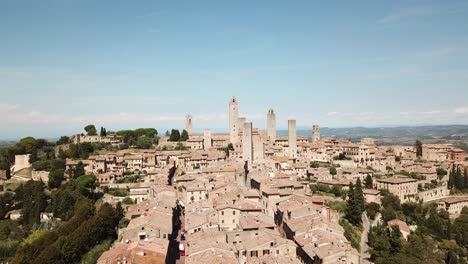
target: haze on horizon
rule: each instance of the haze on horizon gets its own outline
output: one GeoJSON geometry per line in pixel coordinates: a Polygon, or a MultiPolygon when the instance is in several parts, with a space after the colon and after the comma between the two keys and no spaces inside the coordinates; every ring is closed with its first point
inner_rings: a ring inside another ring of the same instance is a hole
{"type": "Polygon", "coordinates": [[[359,4],[351,1],[297,1],[293,4],[283,1],[194,1],[180,2],[107,0],[103,1],[7,0],[0,2],[0,139],[30,136],[49,138],[81,132],[83,127],[90,123],[113,130],[142,127],[154,127],[160,129],[184,127],[184,116],[189,113],[195,117],[195,129],[211,128],[228,131],[228,101],[234,94],[239,100],[240,113],[260,128],[265,127],[267,110],[272,107],[277,115],[279,129],[287,128],[287,118],[296,117],[299,127],[311,127],[313,123],[326,127],[468,124],[468,3],[462,0],[444,1],[364,1],[359,4]]]}

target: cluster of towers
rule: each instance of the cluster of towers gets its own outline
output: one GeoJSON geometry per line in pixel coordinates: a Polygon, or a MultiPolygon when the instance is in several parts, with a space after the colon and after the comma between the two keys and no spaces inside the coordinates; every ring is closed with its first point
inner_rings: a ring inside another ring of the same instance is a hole
{"type": "MultiPolygon", "coordinates": [[[[229,104],[229,142],[233,144],[234,147],[242,150],[242,156],[244,161],[252,162],[257,159],[263,157],[264,151],[264,146],[267,141],[274,144],[277,138],[276,121],[276,115],[273,109],[268,109],[267,118],[266,131],[263,133],[253,129],[252,122],[247,121],[245,117],[239,117],[239,106],[236,97],[231,97],[229,104]]],[[[288,122],[288,157],[291,159],[297,159],[297,133],[296,120],[290,119],[288,122]]],[[[193,132],[193,117],[190,115],[186,115],[186,129],[190,137],[193,132]]],[[[312,129],[312,142],[318,142],[320,139],[320,129],[318,125],[314,125],[312,129]]],[[[212,134],[206,130],[204,134],[208,133],[212,134]]],[[[203,138],[208,138],[206,134],[203,138]]]]}
{"type": "MultiPolygon", "coordinates": [[[[263,156],[263,142],[262,138],[258,139],[259,132],[255,133],[251,122],[247,122],[245,118],[239,116],[239,108],[237,98],[232,97],[229,104],[229,118],[230,128],[229,132],[230,136],[230,141],[234,146],[241,141],[242,143],[242,154],[244,161],[252,162],[258,155],[255,154],[261,152],[261,156],[263,156]]],[[[288,121],[288,155],[290,159],[297,159],[297,131],[296,120],[292,119],[288,121]]],[[[267,115],[266,140],[274,144],[277,136],[276,125],[276,115],[273,109],[269,109],[267,115]]],[[[318,125],[313,125],[312,142],[316,142],[320,140],[320,129],[318,125]]]]}

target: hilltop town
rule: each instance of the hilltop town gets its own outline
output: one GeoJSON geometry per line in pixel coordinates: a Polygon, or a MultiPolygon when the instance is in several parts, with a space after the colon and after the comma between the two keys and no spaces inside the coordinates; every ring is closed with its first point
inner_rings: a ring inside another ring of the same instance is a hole
{"type": "MultiPolygon", "coordinates": [[[[97,264],[126,263],[214,263],[233,264],[256,263],[261,264],[288,263],[363,263],[378,262],[384,250],[376,244],[377,239],[383,237],[382,228],[387,228],[404,240],[413,241],[419,230],[437,240],[451,240],[451,229],[442,234],[432,234],[431,226],[424,220],[439,216],[442,227],[468,214],[462,209],[468,205],[468,196],[464,192],[468,187],[468,153],[452,144],[426,144],[418,140],[413,146],[392,145],[378,146],[373,138],[364,138],[356,142],[341,138],[321,137],[319,124],[311,124],[312,132],[308,137],[298,136],[295,119],[288,120],[288,136],[278,136],[275,109],[265,111],[267,124],[256,124],[239,115],[240,104],[234,96],[229,101],[229,133],[214,133],[208,128],[200,134],[194,133],[197,118],[187,114],[183,133],[175,129],[159,136],[155,129],[130,130],[111,133],[102,128],[99,135],[93,125],[85,127],[86,133],[61,138],[55,145],[30,138],[18,142],[17,151],[8,151],[9,163],[4,159],[0,179],[3,201],[1,218],[20,222],[24,226],[30,224],[29,236],[46,225],[45,230],[59,234],[66,223],[76,220],[79,200],[91,200],[99,209],[105,204],[123,211],[108,232],[113,234],[86,246],[76,246],[84,254],[107,239],[112,238],[96,257],[97,264]],[[28,184],[44,191],[44,205],[28,213],[20,206],[27,203],[28,184]],[[79,197],[59,198],[63,188],[80,191],[79,197]],[[21,222],[34,213],[30,222],[21,222]]],[[[3,256],[1,262],[10,259],[13,263],[24,263],[25,256],[18,257],[43,238],[36,233],[36,238],[3,256]]],[[[403,252],[406,242],[399,242],[399,252],[403,252]]],[[[445,255],[436,255],[433,260],[446,259],[445,255]]],[[[456,239],[459,247],[463,245],[456,239]]]]}

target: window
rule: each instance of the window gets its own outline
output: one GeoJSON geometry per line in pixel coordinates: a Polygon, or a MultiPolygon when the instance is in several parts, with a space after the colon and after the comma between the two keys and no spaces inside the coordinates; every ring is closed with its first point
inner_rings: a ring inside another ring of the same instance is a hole
{"type": "Polygon", "coordinates": [[[233,218],[232,223],[235,223],[235,219],[234,220],[233,218]]]}
{"type": "Polygon", "coordinates": [[[224,224],[224,220],[222,220],[222,224],[224,224]]]}
{"type": "Polygon", "coordinates": [[[233,211],[233,215],[236,215],[236,211],[233,211]]]}
{"type": "Polygon", "coordinates": [[[256,251],[251,251],[251,252],[250,256],[253,257],[258,257],[258,252],[256,251]]]}
{"type": "Polygon", "coordinates": [[[264,249],[263,251],[263,255],[269,255],[270,253],[271,252],[267,249],[264,249]]]}

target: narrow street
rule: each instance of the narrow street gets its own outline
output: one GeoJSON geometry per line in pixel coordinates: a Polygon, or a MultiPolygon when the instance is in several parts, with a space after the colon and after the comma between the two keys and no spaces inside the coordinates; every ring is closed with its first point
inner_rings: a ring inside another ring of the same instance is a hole
{"type": "Polygon", "coordinates": [[[370,228],[375,226],[379,223],[381,218],[381,214],[379,212],[376,216],[376,218],[371,225],[367,216],[366,212],[364,212],[362,216],[363,230],[363,232],[361,236],[361,241],[360,245],[361,251],[360,250],[361,258],[361,264],[368,264],[373,263],[369,260],[370,256],[368,252],[369,248],[368,243],[368,234],[370,230],[370,228]]]}
{"type": "Polygon", "coordinates": [[[361,256],[361,264],[369,264],[370,262],[369,260],[370,256],[367,252],[369,248],[367,243],[368,241],[368,234],[370,230],[370,224],[366,213],[365,211],[362,215],[363,231],[361,238],[360,246],[361,250],[360,252],[361,256]]]}
{"type": "MultiPolygon", "coordinates": [[[[185,240],[183,241],[181,237],[182,232],[185,230],[185,217],[184,210],[182,210],[179,218],[181,226],[181,227],[178,232],[177,240],[179,243],[177,244],[183,244],[185,249],[186,252],[187,250],[187,240],[185,240]]],[[[180,256],[180,251],[179,254],[180,258],[176,260],[176,264],[184,264],[185,262],[185,256],[180,256]]]]}
{"type": "Polygon", "coordinates": [[[185,256],[181,256],[179,248],[179,244],[180,246],[181,242],[186,250],[186,241],[182,241],[181,236],[182,232],[185,228],[184,212],[184,208],[178,203],[177,207],[173,211],[173,232],[170,239],[168,257],[166,261],[167,264],[181,264],[185,263],[185,256]]]}

